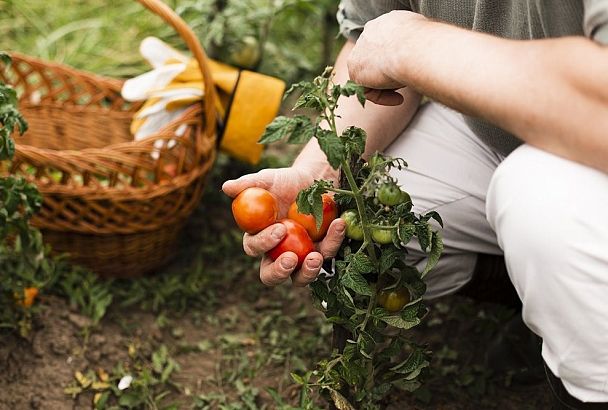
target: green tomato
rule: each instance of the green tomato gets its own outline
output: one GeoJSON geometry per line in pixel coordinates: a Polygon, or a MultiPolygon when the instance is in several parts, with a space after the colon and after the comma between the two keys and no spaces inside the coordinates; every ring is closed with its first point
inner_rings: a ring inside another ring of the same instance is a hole
{"type": "Polygon", "coordinates": [[[377,244],[384,245],[392,243],[392,229],[373,228],[371,234],[373,241],[377,243],[377,244]]]}
{"type": "Polygon", "coordinates": [[[409,292],[407,288],[401,287],[401,288],[389,290],[385,290],[381,291],[378,295],[378,303],[382,306],[389,312],[394,313],[402,310],[404,306],[408,304],[410,300],[410,296],[409,292]]]}
{"type": "Polygon", "coordinates": [[[406,192],[405,191],[401,191],[401,202],[399,203],[405,203],[410,202],[411,204],[411,199],[410,195],[406,192]]]}
{"type": "Polygon", "coordinates": [[[382,205],[393,206],[402,203],[404,198],[400,189],[396,184],[390,182],[384,184],[377,189],[376,196],[382,205]]]}
{"type": "Polygon", "coordinates": [[[353,210],[347,210],[341,214],[340,218],[344,220],[346,224],[346,230],[345,235],[349,238],[355,240],[362,241],[364,238],[364,234],[363,229],[358,216],[357,212],[353,210]]]}
{"type": "Polygon", "coordinates": [[[245,36],[229,55],[229,62],[232,64],[242,68],[252,68],[257,65],[261,57],[259,44],[257,39],[252,36],[245,36]]]}

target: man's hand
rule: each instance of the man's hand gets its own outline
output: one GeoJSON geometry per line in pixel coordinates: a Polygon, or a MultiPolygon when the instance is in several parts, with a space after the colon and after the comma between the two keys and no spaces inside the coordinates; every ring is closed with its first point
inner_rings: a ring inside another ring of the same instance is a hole
{"type": "MultiPolygon", "coordinates": [[[[246,254],[253,257],[262,256],[260,271],[261,282],[269,286],[276,286],[291,277],[294,285],[299,286],[305,286],[314,281],[319,273],[324,259],[333,257],[337,252],[344,237],[345,225],[344,220],[337,219],[332,222],[324,239],[316,245],[317,251],[309,254],[299,271],[294,272],[298,257],[292,252],[284,252],[275,262],[264,254],[277,246],[286,234],[286,228],[281,224],[274,224],[255,235],[244,233],[243,246],[246,254]]],[[[268,190],[277,197],[279,204],[279,217],[285,217],[288,209],[300,190],[311,185],[314,181],[313,174],[308,170],[291,167],[279,169],[266,169],[254,174],[246,175],[238,179],[226,181],[221,189],[232,198],[245,189],[251,187],[258,187],[268,190]]]]}
{"type": "Polygon", "coordinates": [[[398,66],[406,63],[397,55],[401,45],[399,40],[404,35],[416,32],[415,26],[428,20],[420,14],[407,11],[393,11],[368,22],[350,54],[348,61],[348,68],[350,79],[365,87],[367,99],[377,104],[392,106],[399,105],[403,102],[403,96],[395,91],[407,86],[397,73],[398,66]]]}

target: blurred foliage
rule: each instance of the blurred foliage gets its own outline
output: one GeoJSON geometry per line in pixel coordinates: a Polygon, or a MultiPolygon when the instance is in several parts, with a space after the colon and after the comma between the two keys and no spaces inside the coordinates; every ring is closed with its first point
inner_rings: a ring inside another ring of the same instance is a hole
{"type": "MultiPolygon", "coordinates": [[[[139,74],[148,68],[138,52],[139,44],[144,37],[154,35],[181,49],[185,46],[173,29],[134,1],[112,2],[107,0],[94,2],[83,0],[50,0],[42,1],[2,0],[0,4],[0,35],[6,49],[68,64],[77,68],[113,77],[129,77],[139,74]]],[[[310,77],[332,60],[336,49],[335,0],[164,0],[167,4],[179,13],[198,35],[210,55],[228,62],[245,47],[252,44],[259,49],[260,62],[252,65],[262,72],[278,76],[289,82],[305,77],[310,77]]]]}

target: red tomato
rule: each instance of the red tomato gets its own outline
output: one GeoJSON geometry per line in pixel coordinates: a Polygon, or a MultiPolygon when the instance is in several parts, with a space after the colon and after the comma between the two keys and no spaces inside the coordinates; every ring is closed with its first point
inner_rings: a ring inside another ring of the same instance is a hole
{"type": "Polygon", "coordinates": [[[244,231],[250,234],[255,234],[276,222],[278,214],[278,203],[273,194],[261,188],[253,187],[244,190],[236,197],[232,203],[232,209],[233,215],[238,226],[244,231]]]}
{"type": "Polygon", "coordinates": [[[287,233],[281,242],[266,254],[274,260],[275,260],[282,254],[289,251],[294,252],[298,258],[298,263],[295,269],[299,269],[302,265],[307,255],[314,251],[314,246],[310,237],[303,226],[296,222],[289,219],[284,219],[280,221],[287,229],[287,233]]]}
{"type": "Polygon", "coordinates": [[[294,201],[290,207],[287,216],[290,219],[302,225],[306,230],[313,241],[316,242],[322,239],[326,234],[330,224],[337,217],[338,211],[336,204],[333,199],[329,194],[323,194],[322,198],[323,200],[323,220],[320,229],[317,230],[316,222],[314,216],[300,213],[298,211],[297,205],[294,201]]]}

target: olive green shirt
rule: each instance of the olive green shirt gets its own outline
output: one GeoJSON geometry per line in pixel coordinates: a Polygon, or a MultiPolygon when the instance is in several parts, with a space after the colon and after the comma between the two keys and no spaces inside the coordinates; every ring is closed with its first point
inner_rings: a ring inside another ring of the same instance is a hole
{"type": "MultiPolygon", "coordinates": [[[[525,40],[577,35],[584,35],[608,46],[608,0],[342,0],[338,12],[338,20],[343,34],[356,41],[366,22],[393,10],[407,10],[419,13],[427,17],[453,24],[465,28],[496,35],[504,38],[525,40]]],[[[507,155],[522,143],[518,138],[478,118],[466,117],[467,124],[485,143],[503,155],[507,155]]]]}

